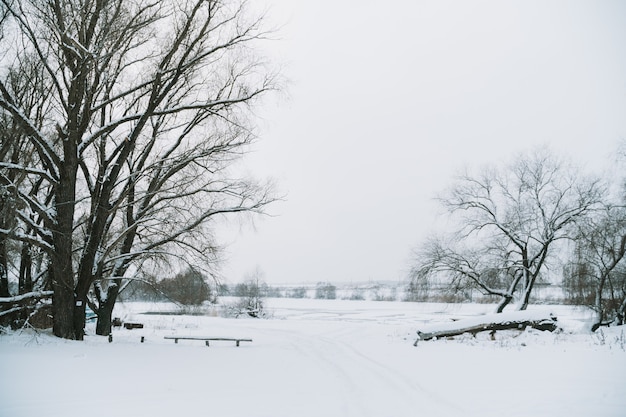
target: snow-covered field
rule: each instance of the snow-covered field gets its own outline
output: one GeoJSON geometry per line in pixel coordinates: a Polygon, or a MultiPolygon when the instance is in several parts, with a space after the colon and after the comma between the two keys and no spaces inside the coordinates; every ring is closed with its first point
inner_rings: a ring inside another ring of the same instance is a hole
{"type": "Polygon", "coordinates": [[[302,417],[359,416],[512,416],[555,417],[626,416],[626,328],[608,328],[594,335],[583,331],[588,312],[565,306],[533,306],[553,311],[567,331],[555,334],[530,330],[523,332],[499,332],[493,342],[487,335],[423,342],[414,347],[416,332],[422,325],[491,312],[494,306],[298,299],[268,299],[269,319],[228,319],[210,315],[196,316],[140,314],[147,311],[166,311],[167,305],[133,303],[119,306],[114,315],[145,324],[144,329],[114,329],[112,344],[106,338],[88,335],[84,342],[60,340],[45,333],[21,332],[0,336],[0,417],[240,416],[302,417]],[[176,335],[252,337],[253,343],[213,342],[207,348],[202,341],[166,341],[163,336],[176,335]]]}

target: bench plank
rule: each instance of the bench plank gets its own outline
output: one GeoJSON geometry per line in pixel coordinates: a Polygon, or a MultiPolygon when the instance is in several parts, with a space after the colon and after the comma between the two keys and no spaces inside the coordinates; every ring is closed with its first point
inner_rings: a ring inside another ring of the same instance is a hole
{"type": "Polygon", "coordinates": [[[204,340],[206,345],[209,346],[209,341],[234,341],[239,348],[241,342],[252,342],[253,340],[249,338],[236,338],[214,337],[210,337],[188,336],[164,336],[164,339],[173,339],[177,344],[179,339],[182,340],[204,340]]]}

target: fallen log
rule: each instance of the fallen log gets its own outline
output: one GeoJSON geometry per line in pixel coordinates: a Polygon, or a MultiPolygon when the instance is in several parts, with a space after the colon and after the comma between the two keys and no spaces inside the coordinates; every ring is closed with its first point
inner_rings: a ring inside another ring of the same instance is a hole
{"type": "Polygon", "coordinates": [[[420,340],[430,340],[436,338],[457,336],[465,333],[469,333],[475,336],[478,332],[488,331],[507,330],[512,329],[523,330],[529,327],[540,330],[554,331],[558,329],[556,316],[551,313],[520,311],[486,315],[444,323],[439,323],[426,326],[417,331],[418,339],[414,342],[415,347],[420,340]]]}

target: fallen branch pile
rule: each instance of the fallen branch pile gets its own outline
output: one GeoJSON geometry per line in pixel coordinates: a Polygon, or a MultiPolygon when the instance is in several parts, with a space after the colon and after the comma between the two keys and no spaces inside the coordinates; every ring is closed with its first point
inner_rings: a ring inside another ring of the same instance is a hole
{"type": "Polygon", "coordinates": [[[35,291],[16,296],[8,297],[0,297],[0,325],[14,325],[18,322],[24,321],[32,317],[34,313],[38,312],[40,308],[49,306],[53,291],[35,291]]]}

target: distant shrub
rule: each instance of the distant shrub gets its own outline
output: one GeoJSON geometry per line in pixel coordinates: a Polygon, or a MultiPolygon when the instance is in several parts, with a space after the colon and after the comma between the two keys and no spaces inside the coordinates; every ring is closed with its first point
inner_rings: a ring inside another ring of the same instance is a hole
{"type": "Polygon", "coordinates": [[[231,291],[227,283],[218,283],[216,287],[217,296],[227,296],[231,294],[231,291]]]}
{"type": "Polygon", "coordinates": [[[397,292],[396,288],[388,289],[380,286],[374,286],[373,291],[372,299],[375,301],[396,301],[397,296],[397,292]]]}
{"type": "Polygon", "coordinates": [[[262,283],[260,287],[261,293],[264,297],[273,298],[280,298],[282,297],[282,293],[280,289],[281,288],[274,287],[267,284],[266,283],[262,283]]]}
{"type": "Polygon", "coordinates": [[[345,298],[354,301],[358,301],[365,300],[365,298],[364,291],[361,289],[356,289],[351,293],[349,297],[345,298]]]}
{"type": "Polygon", "coordinates": [[[374,301],[384,301],[389,302],[396,301],[396,297],[397,298],[395,294],[392,294],[386,295],[379,294],[374,297],[374,301]]]}
{"type": "Polygon", "coordinates": [[[212,293],[210,287],[207,283],[204,276],[198,271],[192,268],[190,268],[185,271],[176,275],[172,278],[164,279],[157,283],[158,289],[169,298],[184,305],[198,305],[204,302],[212,299],[212,293]]]}
{"type": "Polygon", "coordinates": [[[290,298],[302,299],[307,297],[307,289],[304,287],[296,287],[298,288],[294,288],[287,291],[286,296],[290,298]]]}
{"type": "Polygon", "coordinates": [[[429,282],[427,278],[418,275],[409,282],[405,290],[405,296],[402,301],[413,302],[423,302],[428,300],[431,292],[431,287],[429,282]]]}
{"type": "Polygon", "coordinates": [[[124,287],[124,291],[120,292],[119,297],[119,301],[147,301],[152,302],[163,301],[167,301],[167,297],[163,295],[158,287],[157,281],[155,277],[150,275],[139,277],[135,277],[124,287]]]}
{"type": "Polygon", "coordinates": [[[329,283],[319,282],[316,286],[315,299],[336,299],[336,287],[329,283]]]}

